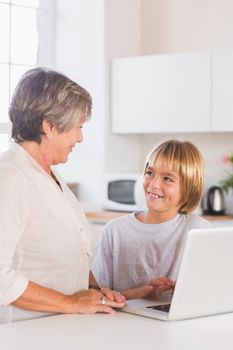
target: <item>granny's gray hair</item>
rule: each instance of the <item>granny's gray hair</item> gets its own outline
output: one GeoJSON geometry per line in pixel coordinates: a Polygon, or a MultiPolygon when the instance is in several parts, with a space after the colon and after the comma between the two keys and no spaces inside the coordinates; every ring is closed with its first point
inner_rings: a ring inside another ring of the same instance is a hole
{"type": "Polygon", "coordinates": [[[41,135],[43,134],[42,125],[43,121],[47,121],[52,127],[56,127],[59,132],[69,131],[74,126],[89,119],[91,115],[92,103],[92,99],[90,95],[86,90],[64,75],[52,70],[44,68],[35,68],[28,71],[24,74],[16,87],[14,94],[12,98],[9,110],[9,116],[12,123],[12,131],[11,136],[17,142],[21,142],[27,140],[32,141],[41,142],[41,135]]]}

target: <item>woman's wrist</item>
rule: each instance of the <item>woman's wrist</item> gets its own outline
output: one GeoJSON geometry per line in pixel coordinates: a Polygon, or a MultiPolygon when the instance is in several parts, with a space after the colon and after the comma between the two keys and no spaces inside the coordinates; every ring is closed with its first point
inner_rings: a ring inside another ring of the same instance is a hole
{"type": "Polygon", "coordinates": [[[89,285],[89,289],[101,290],[101,289],[97,283],[93,284],[91,284],[89,285]]]}
{"type": "Polygon", "coordinates": [[[77,297],[74,295],[64,295],[62,299],[61,300],[60,307],[61,305],[61,313],[69,314],[74,312],[74,305],[78,304],[77,303],[77,297]]]}

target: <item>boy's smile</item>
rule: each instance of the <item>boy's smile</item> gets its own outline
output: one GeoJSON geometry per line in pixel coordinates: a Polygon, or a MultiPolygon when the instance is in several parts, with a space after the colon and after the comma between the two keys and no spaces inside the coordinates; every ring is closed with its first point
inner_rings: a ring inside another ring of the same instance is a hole
{"type": "Polygon", "coordinates": [[[147,193],[151,198],[152,199],[160,199],[165,197],[158,194],[148,191],[147,193]]]}

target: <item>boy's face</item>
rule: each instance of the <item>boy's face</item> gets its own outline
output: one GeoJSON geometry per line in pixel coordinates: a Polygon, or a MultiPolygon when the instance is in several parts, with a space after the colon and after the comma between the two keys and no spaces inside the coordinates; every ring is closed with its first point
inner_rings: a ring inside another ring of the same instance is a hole
{"type": "Polygon", "coordinates": [[[177,214],[179,210],[180,206],[180,178],[179,174],[169,169],[164,165],[162,161],[157,160],[154,164],[149,164],[146,170],[144,177],[143,185],[148,209],[153,211],[153,212],[163,216],[164,220],[168,220],[177,214]]]}

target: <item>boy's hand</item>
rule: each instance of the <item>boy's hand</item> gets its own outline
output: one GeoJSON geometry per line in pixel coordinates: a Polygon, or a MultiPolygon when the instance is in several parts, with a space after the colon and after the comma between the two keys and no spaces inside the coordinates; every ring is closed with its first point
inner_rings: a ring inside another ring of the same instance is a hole
{"type": "Polygon", "coordinates": [[[152,279],[147,285],[153,287],[153,290],[151,294],[149,295],[152,296],[158,297],[160,296],[165,292],[169,290],[174,290],[175,286],[175,282],[164,276],[163,276],[156,279],[152,279]]]}
{"type": "Polygon", "coordinates": [[[174,290],[175,284],[175,282],[166,277],[159,277],[161,278],[153,279],[146,284],[136,288],[131,289],[124,291],[120,292],[128,299],[140,299],[150,297],[157,297],[161,296],[164,292],[170,290],[174,290]]]}

